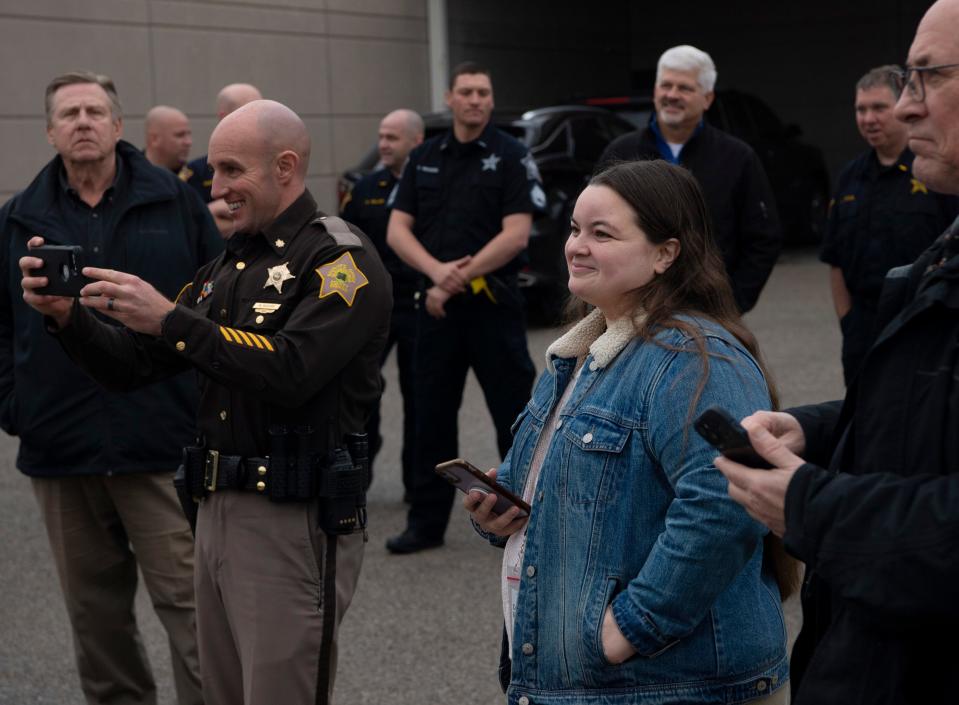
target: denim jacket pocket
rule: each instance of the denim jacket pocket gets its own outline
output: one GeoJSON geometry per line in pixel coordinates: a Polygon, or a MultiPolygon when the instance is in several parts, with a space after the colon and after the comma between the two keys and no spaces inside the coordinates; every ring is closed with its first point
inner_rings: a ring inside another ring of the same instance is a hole
{"type": "Polygon", "coordinates": [[[569,441],[581,449],[588,452],[599,451],[618,453],[622,452],[632,429],[604,416],[595,415],[587,412],[578,414],[565,420],[563,427],[564,433],[569,441]]]}
{"type": "Polygon", "coordinates": [[[629,454],[624,452],[631,435],[632,429],[604,416],[581,412],[563,420],[562,433],[569,447],[566,478],[566,494],[569,500],[575,503],[586,503],[605,502],[608,497],[611,485],[615,476],[627,470],[629,454]]]}

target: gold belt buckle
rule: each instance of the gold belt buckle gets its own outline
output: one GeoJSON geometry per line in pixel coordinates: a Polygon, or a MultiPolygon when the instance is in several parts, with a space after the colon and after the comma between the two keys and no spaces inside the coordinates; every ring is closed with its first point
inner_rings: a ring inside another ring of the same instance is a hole
{"type": "Polygon", "coordinates": [[[219,452],[214,450],[207,450],[204,472],[204,488],[210,492],[215,492],[217,488],[218,467],[219,459],[219,452]]]}

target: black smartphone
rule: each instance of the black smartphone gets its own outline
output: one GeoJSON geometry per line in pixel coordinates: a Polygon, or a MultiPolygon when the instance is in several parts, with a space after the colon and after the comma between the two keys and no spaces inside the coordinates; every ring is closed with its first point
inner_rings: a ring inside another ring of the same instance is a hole
{"type": "Polygon", "coordinates": [[[37,294],[70,297],[78,297],[81,289],[92,280],[81,274],[84,265],[83,256],[83,248],[79,246],[68,246],[44,245],[29,251],[30,255],[43,260],[43,267],[31,270],[31,276],[47,276],[48,284],[44,287],[35,290],[37,294]]]}
{"type": "Polygon", "coordinates": [[[767,469],[774,467],[756,452],[752,446],[747,432],[738,421],[722,408],[713,407],[704,411],[694,422],[694,427],[698,433],[724,456],[734,461],[750,467],[767,469]]]}
{"type": "Polygon", "coordinates": [[[529,516],[530,506],[520,498],[491,479],[484,473],[467,461],[462,459],[455,459],[438,464],[434,470],[456,488],[467,494],[474,489],[486,494],[493,493],[498,497],[492,511],[499,516],[515,505],[520,509],[517,518],[529,516]]]}

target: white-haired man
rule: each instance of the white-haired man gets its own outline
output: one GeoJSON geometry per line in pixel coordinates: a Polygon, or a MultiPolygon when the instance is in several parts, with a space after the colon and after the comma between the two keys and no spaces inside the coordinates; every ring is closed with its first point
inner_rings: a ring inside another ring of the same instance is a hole
{"type": "Polygon", "coordinates": [[[707,124],[703,117],[713,101],[717,73],[714,63],[707,53],[687,44],[667,49],[659,58],[654,93],[655,111],[647,127],[614,140],[600,157],[598,170],[618,161],[661,159],[686,167],[694,174],[703,190],[712,221],[714,237],[721,251],[740,312],[752,309],[770,274],[782,245],[782,234],[768,180],[757,156],[745,143],[707,124]]]}

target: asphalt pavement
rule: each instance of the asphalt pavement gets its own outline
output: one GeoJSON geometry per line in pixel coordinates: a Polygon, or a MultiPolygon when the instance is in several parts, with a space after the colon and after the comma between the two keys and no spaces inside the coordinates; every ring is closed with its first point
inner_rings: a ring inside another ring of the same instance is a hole
{"type": "MultiPolygon", "coordinates": [[[[419,705],[424,702],[453,702],[464,705],[488,705],[505,702],[495,677],[502,623],[499,583],[500,553],[472,534],[465,512],[455,508],[445,547],[410,556],[392,556],[383,548],[385,539],[404,528],[405,515],[399,469],[401,409],[394,358],[386,366],[387,389],[383,401],[383,444],[369,498],[370,540],[357,593],[342,626],[335,702],[353,705],[419,705]]],[[[0,435],[0,705],[82,705],[69,628],[47,542],[28,480],[15,469],[16,439],[0,435]]],[[[829,296],[826,267],[817,262],[812,249],[784,252],[757,306],[745,319],[758,338],[784,406],[839,398],[843,392],[839,333],[829,296]]],[[[498,463],[493,430],[478,386],[471,375],[459,417],[461,455],[484,469],[498,463]]],[[[158,705],[175,704],[165,635],[142,589],[136,603],[142,634],[159,685],[158,705]]],[[[529,332],[530,351],[539,370],[543,370],[545,349],[561,330],[539,327],[529,332]]],[[[800,620],[794,599],[786,607],[790,636],[794,638],[800,620]]]]}

